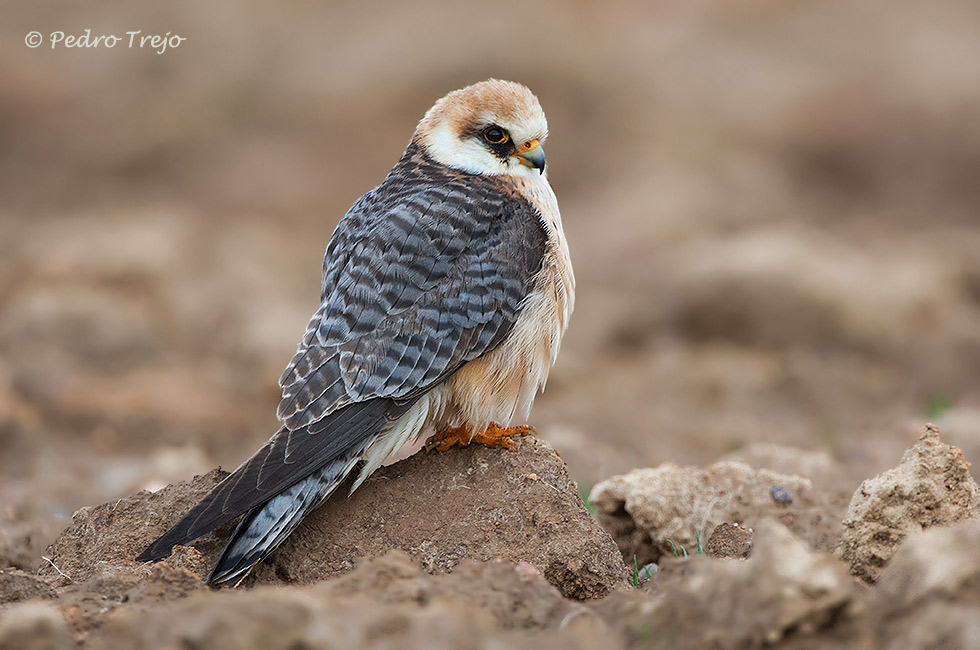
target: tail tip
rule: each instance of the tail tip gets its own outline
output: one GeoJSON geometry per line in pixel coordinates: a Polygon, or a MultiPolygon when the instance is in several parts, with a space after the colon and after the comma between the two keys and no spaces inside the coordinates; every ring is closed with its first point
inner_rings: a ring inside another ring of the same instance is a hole
{"type": "Polygon", "coordinates": [[[159,548],[156,542],[153,543],[149,545],[139,556],[134,559],[139,562],[152,562],[160,560],[167,556],[173,548],[159,548]]]}

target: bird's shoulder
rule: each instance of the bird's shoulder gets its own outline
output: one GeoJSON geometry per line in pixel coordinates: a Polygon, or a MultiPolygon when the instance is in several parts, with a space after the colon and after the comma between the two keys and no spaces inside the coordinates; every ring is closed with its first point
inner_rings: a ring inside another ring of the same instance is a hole
{"type": "Polygon", "coordinates": [[[520,264],[522,275],[536,270],[544,253],[547,236],[540,210],[519,192],[519,187],[505,177],[474,174],[454,169],[433,160],[413,141],[381,184],[359,198],[339,223],[329,243],[324,258],[322,299],[326,298],[347,271],[365,266],[388,265],[391,258],[412,258],[430,261],[437,267],[466,253],[481,255],[489,248],[507,248],[509,254],[493,261],[497,265],[520,264]]]}

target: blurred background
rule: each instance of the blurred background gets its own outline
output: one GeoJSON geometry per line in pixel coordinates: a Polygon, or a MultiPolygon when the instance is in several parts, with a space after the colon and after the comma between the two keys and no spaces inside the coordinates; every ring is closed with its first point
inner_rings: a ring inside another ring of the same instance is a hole
{"type": "Polygon", "coordinates": [[[670,461],[703,465],[747,444],[773,442],[829,451],[847,467],[847,487],[894,464],[929,419],[974,462],[980,458],[980,4],[973,0],[830,2],[705,2],[285,3],[230,2],[57,2],[5,3],[0,40],[0,563],[29,566],[78,508],[241,462],[276,430],[277,378],[317,305],[322,252],[338,219],[358,196],[378,184],[399,156],[424,111],[444,93],[490,76],[524,82],[538,95],[550,121],[549,176],[559,198],[578,278],[577,307],[557,364],[531,418],[585,487],[618,472],[670,461]],[[83,33],[178,34],[187,39],[174,50],[49,47],[50,32],[83,33]],[[34,29],[45,35],[41,48],[28,49],[24,37],[34,29]]]}

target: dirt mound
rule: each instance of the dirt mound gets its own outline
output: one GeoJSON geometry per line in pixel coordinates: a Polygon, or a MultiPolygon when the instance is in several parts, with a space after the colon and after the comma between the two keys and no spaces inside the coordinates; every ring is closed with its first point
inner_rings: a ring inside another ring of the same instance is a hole
{"type": "Polygon", "coordinates": [[[881,572],[876,596],[879,609],[879,628],[883,643],[879,647],[892,648],[972,648],[980,637],[980,619],[977,614],[980,601],[980,520],[967,520],[945,528],[935,528],[910,534],[898,548],[888,565],[881,572]]]}
{"type": "Polygon", "coordinates": [[[765,520],[757,525],[752,558],[745,561],[699,557],[680,563],[668,563],[659,576],[658,590],[667,595],[651,616],[649,624],[666,648],[752,648],[777,643],[791,636],[798,640],[812,635],[836,620],[854,597],[854,587],[845,566],[830,553],[812,552],[784,526],[773,520],[765,520]]]}
{"type": "Polygon", "coordinates": [[[864,482],[854,495],[843,523],[844,531],[838,551],[843,559],[851,564],[851,572],[869,582],[876,581],[885,565],[894,554],[902,540],[911,533],[935,526],[947,526],[965,519],[980,517],[980,488],[969,474],[970,463],[965,460],[961,451],[941,441],[938,428],[928,424],[918,443],[905,452],[900,465],[864,482]]]}
{"type": "Polygon", "coordinates": [[[705,468],[681,467],[669,463],[653,468],[635,470],[599,483],[593,488],[590,499],[595,505],[600,522],[609,530],[630,565],[635,555],[640,564],[657,560],[663,555],[672,556],[676,547],[683,546],[689,550],[696,549],[699,538],[703,545],[715,527],[722,523],[736,523],[743,527],[751,527],[766,518],[778,519],[816,548],[833,549],[839,536],[839,522],[844,503],[816,490],[809,479],[765,469],[754,469],[742,462],[721,462],[705,468]]]}
{"type": "MultiPolygon", "coordinates": [[[[266,562],[257,566],[243,584],[311,584],[348,572],[368,557],[378,557],[393,549],[404,550],[430,572],[452,571],[466,557],[478,560],[503,559],[532,564],[567,597],[581,599],[601,597],[626,581],[626,569],[614,543],[586,510],[561,460],[550,446],[536,439],[526,439],[517,454],[476,446],[439,453],[420,453],[380,470],[347,499],[345,485],[329,503],[311,515],[266,562]]],[[[73,523],[51,547],[52,565],[41,568],[43,577],[63,580],[57,569],[76,583],[93,582],[100,593],[123,594],[150,576],[154,566],[134,561],[146,545],[174,523],[226,474],[217,469],[188,483],[173,485],[152,494],[145,492],[75,513],[73,523]]],[[[229,531],[229,525],[192,543],[193,547],[165,560],[170,569],[185,569],[202,577],[216,557],[229,531]]]]}
{"type": "Polygon", "coordinates": [[[578,610],[578,605],[566,600],[556,588],[547,581],[535,567],[527,563],[515,563],[499,560],[480,562],[467,559],[462,561],[451,574],[428,574],[413,558],[403,551],[393,550],[379,558],[373,558],[344,576],[317,584],[318,593],[328,593],[341,597],[363,597],[379,603],[424,603],[442,600],[456,600],[476,606],[492,615],[499,625],[507,629],[525,629],[555,627],[569,612],[578,610]]]}
{"type": "Polygon", "coordinates": [[[626,580],[625,568],[610,537],[587,512],[561,460],[548,444],[531,438],[516,455],[480,447],[449,451],[445,454],[421,453],[381,470],[348,499],[340,498],[311,515],[271,559],[254,572],[256,583],[313,582],[347,571],[363,556],[379,556],[397,547],[409,553],[430,571],[451,571],[462,559],[527,561],[537,567],[565,596],[580,599],[600,597],[626,580]]]}
{"type": "MultiPolygon", "coordinates": [[[[84,507],[74,513],[71,524],[57,539],[47,551],[52,562],[46,566],[42,565],[38,573],[41,577],[64,583],[82,584],[89,581],[126,580],[126,575],[134,583],[149,576],[153,565],[136,562],[135,557],[154,539],[174,523],[228,474],[217,469],[188,481],[176,484],[153,493],[146,491],[98,506],[84,507]]],[[[229,530],[227,526],[194,541],[195,548],[206,555],[216,555],[229,530]]],[[[109,589],[113,592],[125,591],[126,587],[109,589]]]]}
{"type": "Polygon", "coordinates": [[[452,574],[429,575],[406,552],[392,551],[380,558],[370,558],[345,576],[314,585],[285,589],[260,586],[252,590],[201,591],[175,603],[149,605],[145,603],[123,609],[90,639],[93,648],[222,647],[281,649],[303,647],[390,648],[529,647],[554,648],[596,648],[611,637],[598,615],[583,606],[567,600],[531,565],[500,561],[481,563],[464,559],[452,574]]]}
{"type": "Polygon", "coordinates": [[[53,598],[55,594],[54,590],[45,582],[36,576],[16,568],[0,569],[0,602],[14,602],[24,600],[53,598]]]}

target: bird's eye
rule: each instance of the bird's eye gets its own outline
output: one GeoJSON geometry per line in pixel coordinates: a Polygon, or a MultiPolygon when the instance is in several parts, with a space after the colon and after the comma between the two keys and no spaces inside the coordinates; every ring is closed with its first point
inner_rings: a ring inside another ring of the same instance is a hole
{"type": "Polygon", "coordinates": [[[483,131],[483,137],[488,143],[497,145],[506,143],[509,139],[508,135],[502,128],[495,126],[491,126],[483,131]]]}

